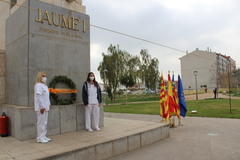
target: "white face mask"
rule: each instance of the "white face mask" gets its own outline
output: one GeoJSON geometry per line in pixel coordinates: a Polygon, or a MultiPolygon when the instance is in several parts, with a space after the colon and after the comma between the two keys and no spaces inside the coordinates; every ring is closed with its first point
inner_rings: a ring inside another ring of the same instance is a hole
{"type": "Polygon", "coordinates": [[[46,83],[47,79],[47,77],[42,77],[42,82],[45,83],[46,83]]]}
{"type": "Polygon", "coordinates": [[[90,80],[94,80],[94,76],[90,76],[89,78],[90,80]]]}

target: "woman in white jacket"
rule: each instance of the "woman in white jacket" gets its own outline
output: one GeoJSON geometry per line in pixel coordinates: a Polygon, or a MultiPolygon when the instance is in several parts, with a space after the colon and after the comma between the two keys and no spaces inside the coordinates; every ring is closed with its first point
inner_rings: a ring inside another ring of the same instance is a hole
{"type": "Polygon", "coordinates": [[[93,72],[90,72],[87,77],[87,81],[84,82],[82,90],[82,97],[85,108],[85,119],[86,129],[90,132],[92,132],[94,128],[94,130],[98,131],[100,130],[99,125],[99,111],[100,103],[102,103],[101,89],[98,83],[95,79],[95,76],[93,72]],[[91,115],[93,115],[93,129],[91,126],[91,115]]]}
{"type": "Polygon", "coordinates": [[[36,83],[34,89],[34,107],[36,112],[37,118],[37,142],[40,143],[46,143],[50,141],[51,139],[46,137],[47,131],[48,112],[50,108],[50,104],[49,93],[48,88],[46,84],[47,76],[45,72],[38,72],[37,77],[36,83]]]}

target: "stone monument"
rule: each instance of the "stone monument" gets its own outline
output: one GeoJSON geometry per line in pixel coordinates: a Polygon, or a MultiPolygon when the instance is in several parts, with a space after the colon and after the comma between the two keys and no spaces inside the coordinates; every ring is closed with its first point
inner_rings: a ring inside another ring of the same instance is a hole
{"type": "MultiPolygon", "coordinates": [[[[63,75],[74,81],[77,86],[77,100],[75,104],[71,105],[52,105],[49,114],[48,135],[59,134],[83,129],[85,128],[84,119],[84,108],[82,103],[81,92],[83,82],[86,80],[87,74],[90,70],[90,24],[88,15],[51,4],[36,0],[26,0],[23,4],[24,7],[20,7],[6,20],[6,104],[1,107],[0,110],[6,112],[9,116],[11,120],[11,135],[21,140],[30,139],[36,137],[36,116],[33,109],[34,99],[33,95],[36,76],[39,71],[45,71],[48,76],[48,84],[54,76],[63,75]]],[[[103,109],[101,108],[100,122],[100,126],[103,126],[103,109]]],[[[82,3],[82,0],[77,0],[76,3],[82,3]]],[[[65,3],[74,3],[68,2],[65,3]]]]}

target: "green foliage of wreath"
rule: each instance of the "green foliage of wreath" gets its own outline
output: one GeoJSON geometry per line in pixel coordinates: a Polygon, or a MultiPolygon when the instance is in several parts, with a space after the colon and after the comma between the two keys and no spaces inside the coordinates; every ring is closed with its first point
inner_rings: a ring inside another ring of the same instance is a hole
{"type": "MultiPolygon", "coordinates": [[[[67,84],[70,89],[76,89],[76,84],[70,79],[66,76],[58,75],[60,76],[55,76],[51,82],[50,81],[49,88],[54,88],[55,90],[56,84],[61,83],[67,84]]],[[[50,93],[51,97],[55,100],[56,104],[61,105],[66,105],[73,104],[74,101],[76,101],[76,93],[71,93],[71,95],[70,99],[59,99],[58,95],[53,93],[50,93]]]]}

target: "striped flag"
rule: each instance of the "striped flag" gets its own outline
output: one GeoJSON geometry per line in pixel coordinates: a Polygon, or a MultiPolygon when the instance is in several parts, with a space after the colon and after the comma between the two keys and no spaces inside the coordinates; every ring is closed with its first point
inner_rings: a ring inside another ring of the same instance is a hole
{"type": "Polygon", "coordinates": [[[174,116],[175,110],[175,105],[173,97],[173,93],[172,84],[170,76],[170,74],[168,74],[168,96],[167,103],[169,111],[169,116],[170,118],[173,114],[174,116]]]}
{"type": "Polygon", "coordinates": [[[161,78],[160,94],[160,117],[161,115],[164,119],[165,117],[166,123],[169,121],[169,115],[167,101],[167,96],[168,98],[167,94],[164,80],[163,75],[161,75],[161,76],[160,80],[161,78]]]}
{"type": "Polygon", "coordinates": [[[173,92],[173,96],[174,102],[175,113],[178,117],[179,119],[180,115],[180,110],[178,96],[176,89],[176,85],[174,83],[174,73],[172,76],[172,83],[173,89],[172,87],[173,92]]]}

